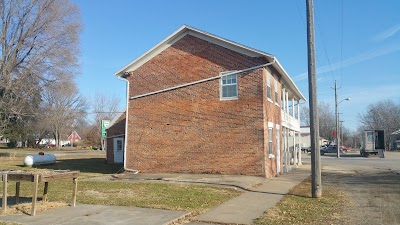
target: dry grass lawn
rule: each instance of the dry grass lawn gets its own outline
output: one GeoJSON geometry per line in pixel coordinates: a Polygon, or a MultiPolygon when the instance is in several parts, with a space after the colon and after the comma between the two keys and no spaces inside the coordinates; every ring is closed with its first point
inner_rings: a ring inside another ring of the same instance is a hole
{"type": "MultiPolygon", "coordinates": [[[[23,156],[16,154],[10,156],[0,157],[0,170],[21,170],[32,171],[37,170],[60,169],[79,170],[81,173],[78,182],[78,187],[77,202],[84,204],[92,204],[141,207],[175,210],[183,210],[198,213],[206,210],[220,204],[225,201],[240,194],[241,192],[233,189],[187,184],[170,184],[151,182],[137,182],[105,181],[82,181],[82,178],[88,178],[113,174],[118,172],[121,168],[121,165],[110,165],[105,163],[104,156],[87,156],[83,155],[72,156],[68,154],[64,157],[57,157],[57,164],[51,165],[34,167],[36,168],[23,167],[23,156]]],[[[39,196],[38,213],[54,207],[64,206],[70,202],[72,194],[72,181],[59,180],[49,183],[48,198],[51,204],[42,204],[40,197],[43,189],[43,184],[39,184],[39,196]]],[[[27,204],[12,205],[8,213],[30,213],[32,191],[33,187],[33,183],[29,182],[21,182],[20,201],[27,204]]],[[[12,204],[15,193],[15,187],[14,182],[9,182],[8,189],[9,200],[12,204]]]]}
{"type": "Polygon", "coordinates": [[[262,217],[255,221],[255,224],[260,225],[271,225],[308,224],[316,225],[325,224],[342,224],[343,222],[342,213],[347,204],[346,197],[343,192],[339,190],[335,186],[323,185],[323,197],[319,199],[311,198],[311,179],[307,179],[295,187],[273,208],[267,211],[262,217]]]}

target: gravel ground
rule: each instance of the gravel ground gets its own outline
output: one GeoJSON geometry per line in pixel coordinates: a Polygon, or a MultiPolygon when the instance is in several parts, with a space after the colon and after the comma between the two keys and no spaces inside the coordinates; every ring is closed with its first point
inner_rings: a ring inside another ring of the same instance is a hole
{"type": "Polygon", "coordinates": [[[353,225],[358,224],[369,224],[373,225],[380,224],[400,224],[400,172],[387,169],[382,169],[370,168],[372,169],[354,170],[329,170],[331,169],[324,170],[325,176],[323,182],[335,185],[343,191],[349,198],[349,206],[345,210],[345,224],[353,225]]]}

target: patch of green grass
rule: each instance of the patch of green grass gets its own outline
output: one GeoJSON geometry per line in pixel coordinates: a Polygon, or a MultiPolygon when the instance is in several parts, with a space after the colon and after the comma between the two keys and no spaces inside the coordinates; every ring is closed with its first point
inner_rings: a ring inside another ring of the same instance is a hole
{"type": "Polygon", "coordinates": [[[260,218],[255,221],[255,224],[260,225],[268,224],[269,225],[303,224],[313,224],[317,225],[322,224],[342,224],[343,218],[340,216],[347,204],[345,195],[335,187],[327,185],[323,185],[323,197],[319,199],[311,198],[311,182],[309,178],[295,187],[273,208],[269,210],[260,218]]]}

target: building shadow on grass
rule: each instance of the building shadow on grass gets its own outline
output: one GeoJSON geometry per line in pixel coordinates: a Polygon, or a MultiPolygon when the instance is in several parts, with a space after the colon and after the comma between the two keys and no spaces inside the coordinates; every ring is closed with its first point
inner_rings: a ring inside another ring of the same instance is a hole
{"type": "Polygon", "coordinates": [[[121,164],[107,164],[105,159],[99,158],[79,158],[77,159],[65,159],[57,160],[55,164],[45,165],[35,165],[32,167],[41,169],[60,170],[77,170],[81,172],[90,173],[113,174],[120,172],[124,166],[121,164]]]}

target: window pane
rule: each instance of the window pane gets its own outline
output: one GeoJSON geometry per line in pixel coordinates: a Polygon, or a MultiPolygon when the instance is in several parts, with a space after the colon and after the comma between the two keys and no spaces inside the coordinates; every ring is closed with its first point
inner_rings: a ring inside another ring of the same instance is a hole
{"type": "Polygon", "coordinates": [[[268,144],[269,150],[269,154],[272,154],[273,153],[272,148],[272,142],[269,142],[269,146],[268,144]]]}
{"type": "Polygon", "coordinates": [[[234,85],[230,85],[229,87],[228,85],[228,96],[231,97],[235,96],[235,86],[234,85]]]}
{"type": "Polygon", "coordinates": [[[267,97],[270,98],[271,98],[271,87],[268,86],[267,89],[267,97]]]}
{"type": "Polygon", "coordinates": [[[223,92],[222,97],[228,97],[228,87],[230,86],[224,86],[223,88],[223,92]]]}
{"type": "Polygon", "coordinates": [[[269,129],[268,132],[268,139],[271,143],[272,139],[272,129],[269,129]]]}

